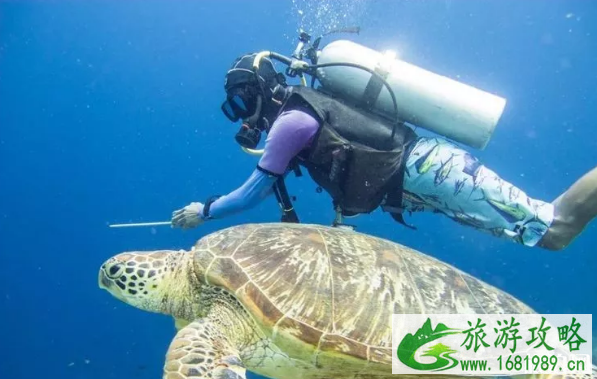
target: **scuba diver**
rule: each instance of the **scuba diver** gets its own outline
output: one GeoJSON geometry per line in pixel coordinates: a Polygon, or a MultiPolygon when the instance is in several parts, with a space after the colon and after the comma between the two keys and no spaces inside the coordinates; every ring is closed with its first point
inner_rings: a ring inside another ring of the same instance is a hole
{"type": "MultiPolygon", "coordinates": [[[[371,56],[371,51],[355,50],[350,52],[352,61],[333,56],[325,64],[317,43],[305,49],[310,36],[302,33],[299,44],[291,59],[272,52],[248,54],[237,58],[225,77],[226,99],[222,106],[223,113],[232,122],[243,121],[236,139],[246,152],[261,155],[255,170],[241,186],[226,195],[213,195],[203,202],[194,202],[172,213],[172,227],[193,228],[208,220],[219,219],[251,208],[273,193],[282,209],[282,222],[299,222],[284,183],[284,177],[293,172],[299,176],[303,167],[315,182],[331,196],[336,215],[333,226],[346,227],[342,218],[371,212],[379,208],[407,227],[413,228],[404,221],[402,214],[423,211],[441,213],[457,222],[527,246],[537,246],[550,250],[561,250],[570,244],[597,214],[597,167],[591,170],[551,203],[531,198],[525,192],[501,178],[471,154],[444,138],[419,136],[398,116],[421,122],[430,111],[416,109],[428,98],[435,110],[452,113],[429,118],[441,128],[451,121],[450,131],[454,140],[473,140],[471,129],[458,128],[467,121],[460,115],[486,112],[488,100],[475,89],[469,98],[479,100],[480,106],[470,102],[457,106],[454,99],[462,94],[464,85],[445,82],[427,92],[422,86],[432,80],[416,80],[417,75],[436,75],[410,66],[400,66],[403,86],[388,85],[392,76],[385,70],[357,63],[360,57],[371,56]],[[339,70],[363,70],[368,79],[359,102],[337,89],[356,76],[339,70]],[[372,110],[384,87],[396,118],[372,110]],[[306,87],[303,73],[309,73],[325,84],[321,88],[306,87]],[[276,71],[272,58],[289,65],[285,75],[276,71]],[[304,85],[288,85],[285,76],[300,77],[304,85]],[[263,151],[255,150],[263,132],[267,135],[263,151]],[[450,96],[438,100],[437,93],[445,87],[450,96]],[[339,77],[335,90],[329,83],[334,73],[339,77]],[[464,113],[458,106],[477,107],[464,113]],[[302,60],[304,54],[311,58],[312,66],[302,60]],[[401,90],[398,103],[393,88],[401,90]],[[408,105],[410,92],[414,100],[408,105]]],[[[504,106],[503,100],[486,125],[492,132],[504,106]]],[[[356,43],[340,41],[345,44],[338,47],[355,49],[356,43]]]]}

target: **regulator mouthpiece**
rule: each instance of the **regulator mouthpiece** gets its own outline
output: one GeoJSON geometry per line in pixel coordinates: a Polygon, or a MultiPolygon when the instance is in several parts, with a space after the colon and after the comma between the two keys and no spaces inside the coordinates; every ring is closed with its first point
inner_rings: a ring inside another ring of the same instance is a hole
{"type": "Polygon", "coordinates": [[[249,149],[255,149],[260,141],[261,135],[261,131],[256,128],[251,128],[248,124],[244,123],[243,124],[235,136],[235,140],[242,146],[249,149]]]}

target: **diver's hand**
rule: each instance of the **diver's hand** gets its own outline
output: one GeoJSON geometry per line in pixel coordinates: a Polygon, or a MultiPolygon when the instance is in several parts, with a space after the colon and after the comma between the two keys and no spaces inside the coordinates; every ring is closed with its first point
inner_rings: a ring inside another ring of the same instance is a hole
{"type": "Polygon", "coordinates": [[[204,205],[198,202],[194,202],[181,209],[177,210],[172,213],[172,218],[171,222],[173,227],[179,227],[184,229],[188,229],[196,227],[200,225],[204,222],[203,215],[203,211],[204,205]]]}

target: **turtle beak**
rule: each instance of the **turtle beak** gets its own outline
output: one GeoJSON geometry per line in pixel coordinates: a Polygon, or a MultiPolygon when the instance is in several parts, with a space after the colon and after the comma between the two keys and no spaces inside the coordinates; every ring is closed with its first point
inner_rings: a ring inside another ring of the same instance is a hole
{"type": "Polygon", "coordinates": [[[109,290],[113,283],[107,276],[105,272],[104,266],[102,266],[99,272],[98,281],[99,287],[102,289],[109,290]]]}
{"type": "Polygon", "coordinates": [[[99,288],[105,290],[113,296],[122,301],[127,301],[122,297],[122,292],[118,286],[116,286],[114,280],[109,278],[103,265],[99,272],[98,278],[98,282],[99,288]]]}

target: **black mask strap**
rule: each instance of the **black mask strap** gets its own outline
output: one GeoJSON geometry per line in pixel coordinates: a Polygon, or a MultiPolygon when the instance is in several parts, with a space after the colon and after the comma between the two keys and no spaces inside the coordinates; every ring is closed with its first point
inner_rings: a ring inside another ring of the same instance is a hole
{"type": "Polygon", "coordinates": [[[256,126],[261,114],[263,106],[263,96],[261,95],[257,95],[255,111],[252,115],[247,118],[243,120],[243,124],[246,124],[251,128],[257,127],[256,126]]]}

